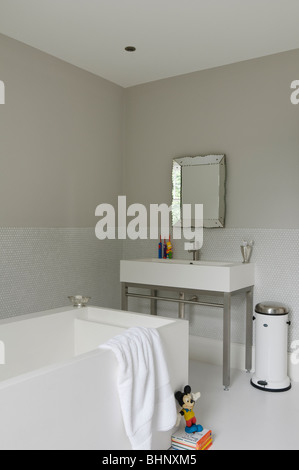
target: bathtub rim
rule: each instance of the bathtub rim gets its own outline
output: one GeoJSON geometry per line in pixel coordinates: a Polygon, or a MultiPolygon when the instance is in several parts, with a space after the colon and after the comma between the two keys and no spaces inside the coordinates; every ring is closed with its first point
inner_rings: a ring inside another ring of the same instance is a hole
{"type": "MultiPolygon", "coordinates": [[[[45,311],[29,313],[0,319],[0,328],[2,324],[3,325],[19,322],[37,318],[42,318],[46,316],[51,316],[57,314],[66,312],[70,312],[77,313],[78,316],[74,317],[84,320],[97,322],[94,320],[90,320],[82,317],[87,314],[88,316],[88,311],[96,310],[114,312],[121,313],[124,317],[128,315],[131,316],[150,318],[152,320],[162,321],[160,326],[165,326],[174,322],[182,322],[187,321],[177,318],[173,318],[161,316],[154,316],[150,314],[140,313],[142,312],[124,311],[124,310],[106,307],[102,307],[89,305],[81,308],[74,307],[68,306],[45,310],[45,311]],[[166,323],[162,324],[163,320],[166,323]]],[[[99,321],[96,323],[101,323],[109,325],[112,324],[112,325],[123,326],[116,323],[103,322],[99,321]]]]}
{"type": "MultiPolygon", "coordinates": [[[[51,364],[45,365],[37,368],[0,381],[0,391],[6,388],[17,384],[24,381],[33,379],[38,376],[45,375],[55,370],[67,367],[70,365],[83,360],[86,360],[91,357],[105,355],[113,355],[112,351],[100,348],[101,344],[94,349],[78,355],[74,355],[68,359],[64,359],[58,362],[56,361],[51,364]]],[[[0,326],[22,321],[50,316],[66,312],[73,312],[79,315],[74,315],[74,319],[80,319],[92,323],[96,323],[110,326],[110,323],[97,322],[93,320],[82,318],[84,311],[88,314],[88,309],[121,313],[128,315],[133,315],[139,317],[148,317],[153,319],[153,315],[113,309],[111,308],[92,306],[88,306],[81,308],[69,306],[47,310],[42,312],[31,313],[13,317],[4,318],[0,320],[0,326]]],[[[155,320],[161,320],[161,326],[154,328],[158,330],[161,328],[166,329],[177,323],[190,323],[186,320],[185,320],[160,316],[155,318],[155,320]]],[[[113,324],[123,329],[124,325],[113,324]]],[[[132,327],[128,326],[125,328],[128,329],[132,327]]]]}

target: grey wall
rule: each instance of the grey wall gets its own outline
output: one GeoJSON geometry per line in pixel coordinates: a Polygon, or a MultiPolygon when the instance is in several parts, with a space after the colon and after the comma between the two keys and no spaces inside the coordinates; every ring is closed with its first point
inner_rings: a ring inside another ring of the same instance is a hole
{"type": "Polygon", "coordinates": [[[121,191],[122,179],[123,127],[123,89],[107,81],[0,34],[0,79],[5,82],[6,102],[0,108],[0,318],[34,312],[67,305],[69,295],[80,294],[91,296],[91,304],[119,308],[119,260],[121,256],[121,245],[108,241],[99,241],[95,236],[95,208],[102,202],[114,203],[121,191]]]}
{"type": "Polygon", "coordinates": [[[290,84],[298,75],[299,50],[293,51],[172,78],[134,87],[126,90],[126,159],[124,185],[129,200],[147,203],[170,202],[171,180],[171,162],[174,157],[188,155],[198,155],[213,152],[226,154],[228,167],[227,190],[227,227],[286,228],[299,228],[299,213],[298,209],[299,193],[299,132],[299,106],[292,105],[290,99],[290,84]]]}
{"type": "Polygon", "coordinates": [[[91,227],[95,225],[94,213],[96,206],[102,202],[113,202],[120,190],[122,175],[121,171],[122,157],[123,89],[107,81],[0,34],[0,73],[6,89],[6,104],[0,107],[0,156],[1,160],[0,183],[0,225],[14,227],[91,227]]]}
{"type": "MultiPolygon", "coordinates": [[[[289,341],[299,338],[299,298],[297,293],[299,257],[299,106],[290,104],[291,82],[298,78],[299,49],[288,52],[137,86],[126,90],[125,130],[126,134],[124,186],[129,202],[156,203],[171,203],[171,166],[173,157],[214,153],[225,153],[227,157],[227,210],[226,229],[205,229],[201,254],[202,260],[222,260],[241,261],[240,244],[243,238],[255,242],[252,259],[256,264],[255,303],[266,300],[283,302],[289,307],[292,326],[289,341]]],[[[203,337],[222,340],[222,312],[217,309],[186,307],[191,333],[203,337]]],[[[244,343],[244,318],[245,306],[243,297],[237,296],[232,301],[232,338],[234,342],[244,343]]],[[[157,242],[143,241],[139,242],[125,241],[123,250],[124,258],[157,257],[157,242]]],[[[159,302],[159,314],[173,316],[177,314],[177,305],[159,302]]],[[[137,311],[148,311],[148,302],[130,299],[129,307],[137,311]]],[[[189,258],[189,254],[184,251],[182,242],[174,241],[174,257],[189,258]]]]}

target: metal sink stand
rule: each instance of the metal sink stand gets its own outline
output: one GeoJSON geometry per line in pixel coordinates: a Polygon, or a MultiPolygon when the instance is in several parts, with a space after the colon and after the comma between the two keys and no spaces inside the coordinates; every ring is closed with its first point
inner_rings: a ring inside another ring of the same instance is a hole
{"type": "Polygon", "coordinates": [[[122,310],[128,311],[128,297],[148,299],[151,304],[151,315],[157,315],[157,301],[165,301],[178,303],[178,318],[185,319],[185,305],[189,304],[221,308],[223,309],[223,382],[224,390],[229,390],[231,380],[230,378],[231,362],[230,358],[231,352],[231,299],[232,295],[240,293],[245,293],[246,299],[246,341],[245,368],[249,373],[252,367],[252,356],[253,324],[252,320],[253,310],[253,294],[254,286],[251,286],[231,292],[206,291],[190,289],[182,289],[171,287],[149,285],[123,282],[121,284],[122,288],[121,305],[122,310]],[[221,303],[197,301],[199,300],[187,300],[187,296],[217,296],[223,298],[221,303]],[[158,295],[158,290],[179,292],[179,298],[166,297],[158,295]],[[135,288],[150,289],[150,294],[142,294],[129,291],[129,288],[135,288]]]}

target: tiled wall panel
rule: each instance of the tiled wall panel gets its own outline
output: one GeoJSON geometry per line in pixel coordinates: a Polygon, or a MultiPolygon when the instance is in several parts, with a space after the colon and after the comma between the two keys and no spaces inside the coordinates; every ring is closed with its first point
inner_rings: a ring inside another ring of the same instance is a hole
{"type": "Polygon", "coordinates": [[[94,228],[0,228],[0,319],[69,305],[68,295],[80,294],[91,296],[91,305],[119,308],[120,295],[119,288],[119,262],[121,255],[121,243],[109,240],[101,241],[96,238],[94,228]]]}
{"type": "MultiPolygon", "coordinates": [[[[94,228],[0,228],[0,318],[10,317],[68,305],[67,295],[82,294],[91,296],[91,305],[120,308],[119,260],[157,256],[157,240],[109,240],[101,241],[96,238],[94,228]]],[[[291,323],[289,342],[299,339],[299,230],[259,229],[205,229],[204,240],[201,256],[201,260],[241,261],[240,244],[243,239],[255,241],[251,262],[256,262],[256,280],[254,298],[254,303],[271,300],[285,303],[289,307],[291,323]]],[[[222,310],[213,308],[192,306],[186,306],[186,316],[190,322],[190,332],[194,335],[221,340],[222,336],[222,310]]],[[[245,303],[243,295],[235,295],[232,301],[232,342],[245,343],[245,325],[244,321],[245,303]]],[[[158,302],[158,315],[174,317],[179,313],[177,303],[158,302]]],[[[130,298],[129,303],[129,310],[149,313],[149,301],[130,298]]],[[[174,257],[179,258],[190,258],[191,254],[185,253],[183,241],[176,241],[174,243],[174,257]]]]}
{"type": "MultiPolygon", "coordinates": [[[[292,340],[299,339],[299,230],[293,229],[205,229],[203,245],[201,256],[201,260],[242,261],[240,246],[242,240],[254,240],[254,246],[251,261],[256,263],[256,279],[254,297],[254,304],[263,301],[276,301],[284,303],[289,307],[291,323],[289,339],[289,344],[292,340]]],[[[213,308],[192,306],[186,306],[186,316],[190,321],[190,331],[193,335],[222,340],[222,310],[213,308]]],[[[235,295],[232,300],[232,341],[238,343],[245,343],[245,301],[243,295],[235,295]]],[[[157,257],[157,241],[141,241],[135,242],[127,240],[124,244],[123,258],[157,257]]],[[[158,313],[167,316],[177,315],[178,308],[176,304],[158,302],[158,313]]],[[[191,255],[184,251],[184,242],[176,240],[174,244],[174,257],[190,259],[191,255]]],[[[148,312],[148,301],[138,300],[130,298],[128,307],[133,310],[140,310],[148,312]]]]}

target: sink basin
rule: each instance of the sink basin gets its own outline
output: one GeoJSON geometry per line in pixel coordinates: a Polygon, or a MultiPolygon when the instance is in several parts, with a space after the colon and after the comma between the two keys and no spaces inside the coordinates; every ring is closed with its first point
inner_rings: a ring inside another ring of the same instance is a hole
{"type": "Polygon", "coordinates": [[[146,258],[148,259],[126,260],[122,260],[120,264],[120,281],[128,283],[141,284],[153,286],[169,287],[224,292],[231,292],[254,285],[254,275],[255,265],[251,263],[246,264],[240,263],[209,261],[198,261],[174,259],[164,259],[146,258]]]}

